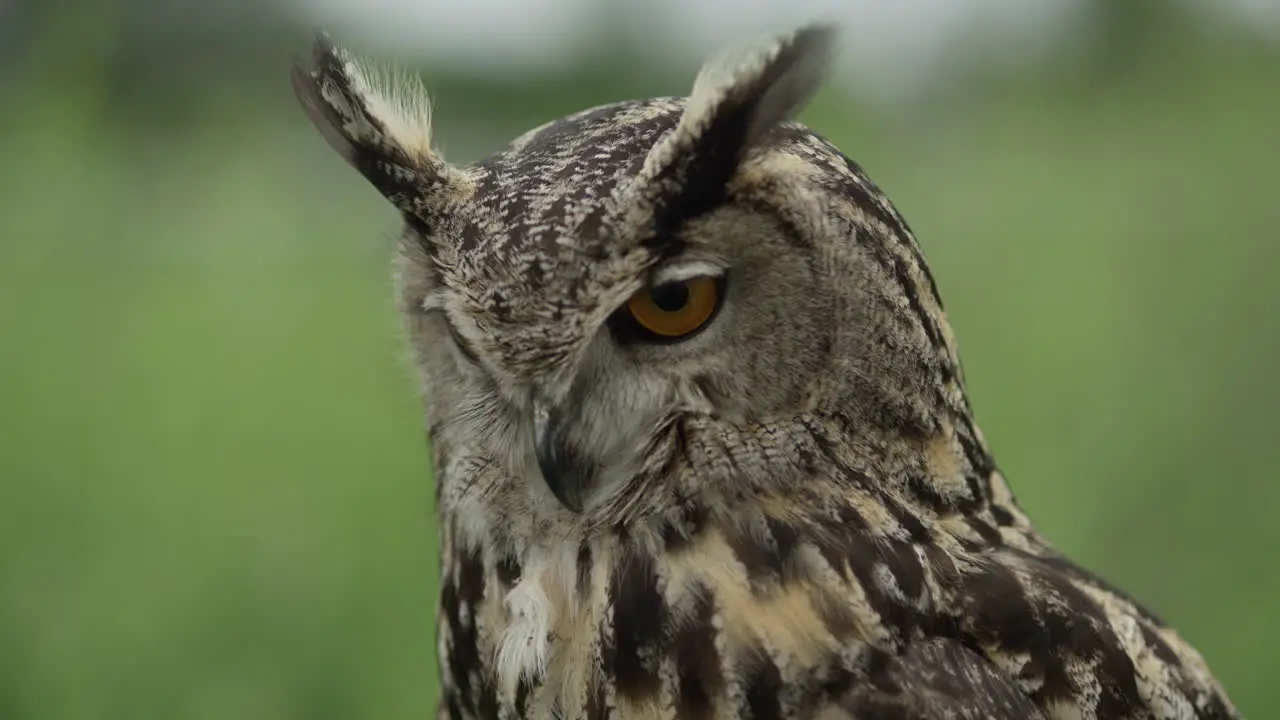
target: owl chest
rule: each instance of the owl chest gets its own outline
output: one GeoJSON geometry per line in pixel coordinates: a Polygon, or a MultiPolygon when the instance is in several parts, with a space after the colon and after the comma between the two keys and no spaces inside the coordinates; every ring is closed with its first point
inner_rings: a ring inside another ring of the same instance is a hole
{"type": "Polygon", "coordinates": [[[849,624],[847,633],[833,633],[810,587],[789,587],[763,593],[730,563],[732,549],[714,534],[691,555],[637,560],[634,551],[600,547],[589,563],[577,546],[527,554],[517,576],[474,553],[456,553],[445,564],[450,568],[442,596],[441,628],[447,639],[441,643],[444,699],[452,717],[620,718],[739,717],[765,693],[785,717],[804,717],[823,696],[841,657],[867,645],[858,623],[849,624]]]}

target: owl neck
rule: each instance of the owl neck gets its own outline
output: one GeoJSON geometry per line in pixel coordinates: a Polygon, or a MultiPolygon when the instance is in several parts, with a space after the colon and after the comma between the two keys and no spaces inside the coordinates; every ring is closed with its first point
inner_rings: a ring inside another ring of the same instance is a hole
{"type": "Polygon", "coordinates": [[[914,506],[920,513],[937,516],[963,516],[979,520],[980,535],[995,541],[1002,527],[1031,527],[1005,481],[973,415],[952,343],[947,342],[928,349],[929,361],[920,361],[925,351],[912,364],[922,372],[914,377],[884,373],[869,376],[876,380],[851,380],[847,391],[828,406],[830,410],[819,413],[831,439],[846,448],[847,462],[855,472],[914,506]]]}

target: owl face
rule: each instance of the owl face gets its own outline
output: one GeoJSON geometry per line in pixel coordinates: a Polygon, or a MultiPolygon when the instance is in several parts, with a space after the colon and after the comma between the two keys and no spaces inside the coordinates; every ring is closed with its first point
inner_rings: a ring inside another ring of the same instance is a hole
{"type": "Polygon", "coordinates": [[[936,295],[905,224],[874,186],[834,146],[788,119],[813,90],[825,65],[831,30],[813,27],[771,44],[721,56],[704,67],[689,97],[623,102],[570,115],[526,133],[500,152],[469,168],[448,166],[432,152],[423,110],[425,103],[384,84],[352,58],[321,43],[313,71],[294,76],[300,99],[331,144],[406,216],[399,263],[401,305],[425,383],[429,421],[439,464],[468,463],[454,475],[490,478],[464,489],[474,500],[511,505],[505,518],[524,510],[586,523],[608,521],[643,492],[680,495],[668,482],[697,438],[740,444],[742,432],[828,408],[861,409],[884,423],[927,422],[933,399],[916,397],[951,366],[949,333],[935,326],[936,295]],[[919,315],[915,321],[898,306],[906,283],[919,315]]]}
{"type": "MultiPolygon", "coordinates": [[[[583,511],[609,502],[688,416],[714,416],[726,422],[746,422],[798,410],[816,400],[814,379],[826,368],[833,327],[831,269],[820,267],[804,249],[821,238],[805,236],[812,228],[792,226],[772,204],[779,200],[770,183],[806,181],[771,174],[778,152],[765,145],[744,161],[761,176],[734,182],[735,199],[685,223],[655,244],[614,232],[612,224],[582,230],[610,197],[634,190],[635,174],[657,142],[676,130],[683,104],[675,100],[617,104],[551,124],[471,170],[475,198],[443,243],[461,249],[444,260],[428,252],[407,255],[400,277],[427,279],[403,285],[406,312],[431,316],[416,333],[426,369],[428,396],[456,422],[470,422],[474,437],[513,468],[523,467],[530,451],[546,484],[569,510],[583,511]],[[556,183],[555,176],[579,177],[578,184],[556,183]]],[[[783,127],[765,142],[797,142],[806,136],[799,129],[783,127]]],[[[424,239],[408,234],[405,243],[422,244],[424,239]]]]}

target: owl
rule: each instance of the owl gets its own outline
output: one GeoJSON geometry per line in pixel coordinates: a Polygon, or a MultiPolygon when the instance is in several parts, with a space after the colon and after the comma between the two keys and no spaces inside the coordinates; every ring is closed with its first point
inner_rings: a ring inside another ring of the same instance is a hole
{"type": "Polygon", "coordinates": [[[953,335],[934,280],[908,224],[866,174],[831,143],[792,119],[825,76],[836,35],[830,26],[815,25],[722,52],[703,67],[687,96],[620,102],[578,112],[528,131],[495,154],[470,166],[451,165],[433,148],[428,100],[418,82],[378,70],[319,36],[309,62],[295,66],[291,81],[305,112],[331,147],[393,205],[404,222],[395,260],[399,306],[423,387],[436,490],[441,556],[437,620],[442,718],[730,718],[1175,719],[1240,717],[1196,650],[1132,598],[1064,557],[1037,532],[1016,501],[973,418],[953,335]]]}

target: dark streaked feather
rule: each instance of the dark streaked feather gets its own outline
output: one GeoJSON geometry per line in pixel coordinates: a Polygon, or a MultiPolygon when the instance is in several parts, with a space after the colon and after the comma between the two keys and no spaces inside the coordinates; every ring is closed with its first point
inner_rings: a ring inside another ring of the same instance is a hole
{"type": "Polygon", "coordinates": [[[839,712],[828,712],[824,717],[843,716],[860,720],[1042,720],[1045,716],[1026,695],[988,661],[956,640],[944,638],[915,640],[900,656],[887,656],[872,670],[868,682],[851,690],[839,700],[839,712]]]}

